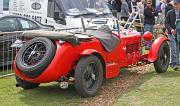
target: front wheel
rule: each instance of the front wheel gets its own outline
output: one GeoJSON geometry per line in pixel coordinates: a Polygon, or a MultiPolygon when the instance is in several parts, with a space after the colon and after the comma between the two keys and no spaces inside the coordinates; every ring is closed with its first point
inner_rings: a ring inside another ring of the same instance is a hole
{"type": "Polygon", "coordinates": [[[95,96],[99,89],[102,83],[103,79],[103,68],[101,62],[98,57],[94,56],[87,56],[89,57],[85,57],[81,58],[77,65],[75,72],[75,87],[77,92],[83,97],[90,97],[95,96]]]}
{"type": "Polygon", "coordinates": [[[157,73],[162,73],[166,72],[169,66],[170,58],[170,48],[167,42],[163,42],[158,52],[158,57],[156,61],[154,62],[154,66],[157,73]]]}

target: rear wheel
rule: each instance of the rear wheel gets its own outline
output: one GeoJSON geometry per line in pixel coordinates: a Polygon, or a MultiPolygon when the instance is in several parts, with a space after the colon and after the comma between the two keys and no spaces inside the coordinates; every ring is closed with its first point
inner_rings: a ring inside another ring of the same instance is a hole
{"type": "Polygon", "coordinates": [[[81,58],[77,65],[75,72],[75,87],[77,92],[83,97],[90,97],[95,96],[99,89],[102,83],[103,79],[103,68],[101,62],[98,58],[99,57],[93,56],[87,56],[89,57],[85,57],[81,58]]]}
{"type": "Polygon", "coordinates": [[[163,42],[160,48],[158,53],[158,57],[156,61],[154,62],[154,66],[157,73],[162,73],[166,72],[169,66],[170,58],[170,48],[167,42],[163,42]]]}
{"type": "Polygon", "coordinates": [[[24,89],[33,89],[39,87],[40,84],[38,83],[33,83],[25,81],[21,79],[17,76],[14,77],[16,77],[16,81],[19,87],[23,88],[24,89]]]}

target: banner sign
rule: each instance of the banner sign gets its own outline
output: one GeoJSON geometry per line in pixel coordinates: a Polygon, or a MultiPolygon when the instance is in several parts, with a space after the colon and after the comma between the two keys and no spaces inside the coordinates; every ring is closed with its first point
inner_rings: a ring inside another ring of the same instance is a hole
{"type": "Polygon", "coordinates": [[[42,17],[47,17],[48,0],[10,0],[9,8],[10,14],[14,14],[23,16],[34,19],[40,22],[42,21],[42,17]]]}

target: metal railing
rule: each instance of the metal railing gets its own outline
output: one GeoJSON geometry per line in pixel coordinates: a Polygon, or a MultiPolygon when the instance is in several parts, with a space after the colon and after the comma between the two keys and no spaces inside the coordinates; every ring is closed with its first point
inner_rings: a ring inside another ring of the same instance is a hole
{"type": "MultiPolygon", "coordinates": [[[[0,32],[0,78],[1,78],[13,75],[14,74],[13,69],[13,60],[14,60],[16,55],[18,51],[25,41],[29,40],[31,39],[27,39],[22,36],[22,33],[24,32],[12,32],[4,33],[0,32]]],[[[58,31],[62,31],[72,33],[80,32],[83,29],[81,28],[70,28],[66,29],[56,30],[58,33],[58,31]]],[[[86,30],[93,29],[91,28],[87,28],[86,30]]]]}
{"type": "Polygon", "coordinates": [[[1,33],[0,31],[0,78],[1,78],[13,75],[13,61],[20,47],[21,45],[22,47],[23,41],[21,39],[22,32],[18,32],[6,33],[1,33]]]}
{"type": "MultiPolygon", "coordinates": [[[[13,68],[13,60],[14,60],[16,55],[18,51],[25,41],[29,40],[25,38],[22,35],[23,32],[9,32],[4,33],[0,32],[0,78],[3,78],[9,76],[14,75],[13,68]]],[[[79,28],[69,28],[71,29],[56,30],[59,31],[69,32],[71,33],[78,32],[79,28]]]]}

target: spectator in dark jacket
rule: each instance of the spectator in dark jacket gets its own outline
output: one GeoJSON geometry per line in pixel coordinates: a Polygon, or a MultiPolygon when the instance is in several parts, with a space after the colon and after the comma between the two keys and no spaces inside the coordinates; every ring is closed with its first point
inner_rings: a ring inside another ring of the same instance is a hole
{"type": "Polygon", "coordinates": [[[116,2],[116,0],[111,0],[111,3],[113,10],[117,10],[118,6],[116,2]]]}
{"type": "Polygon", "coordinates": [[[179,69],[178,64],[179,66],[179,56],[178,47],[176,46],[179,46],[175,44],[177,44],[176,40],[177,36],[176,31],[176,24],[175,26],[176,20],[180,18],[180,12],[179,14],[180,6],[180,0],[173,0],[174,9],[173,9],[168,12],[167,11],[167,15],[165,21],[165,26],[167,30],[168,36],[169,40],[170,38],[171,55],[171,67],[175,68],[173,69],[175,70],[179,69]]]}
{"type": "Polygon", "coordinates": [[[111,5],[112,3],[113,10],[116,10],[117,12],[117,18],[120,19],[121,5],[122,5],[121,0],[112,0],[111,5]]]}
{"type": "Polygon", "coordinates": [[[114,0],[115,2],[114,3],[116,4],[111,4],[116,6],[117,14],[117,18],[120,19],[121,13],[120,15],[121,10],[121,6],[122,4],[121,0],[114,0]]]}
{"type": "Polygon", "coordinates": [[[145,29],[143,30],[148,31],[149,31],[153,34],[155,22],[155,16],[157,16],[157,13],[154,7],[152,7],[152,0],[147,0],[146,6],[144,12],[144,25],[145,29]]]}
{"type": "MultiPolygon", "coordinates": [[[[175,26],[176,18],[176,16],[175,9],[171,9],[173,10],[170,10],[167,14],[165,21],[165,26],[167,30],[168,35],[169,34],[171,34],[175,35],[176,24],[175,26]]],[[[175,36],[175,37],[176,37],[177,36],[175,36]]]]}
{"type": "Polygon", "coordinates": [[[106,3],[110,9],[111,10],[113,10],[112,3],[111,5],[111,0],[106,0],[106,3]]]}
{"type": "MultiPolygon", "coordinates": [[[[177,45],[176,43],[177,51],[178,59],[179,59],[179,55],[180,47],[180,16],[177,20],[176,18],[176,28],[177,40],[176,39],[177,45]]],[[[178,60],[178,65],[179,63],[179,62],[178,60]]]]}
{"type": "Polygon", "coordinates": [[[171,2],[171,0],[166,0],[165,12],[165,16],[166,16],[168,11],[172,9],[173,9],[173,5],[169,2],[171,2]]]}
{"type": "Polygon", "coordinates": [[[180,0],[174,0],[173,2],[175,10],[176,18],[176,23],[175,21],[176,29],[176,36],[177,34],[176,39],[176,45],[177,49],[178,61],[178,65],[179,63],[179,54],[180,40],[180,0]]]}
{"type": "Polygon", "coordinates": [[[127,21],[129,17],[129,10],[127,2],[125,0],[121,0],[122,4],[121,9],[121,20],[123,20],[127,21]]]}
{"type": "MultiPolygon", "coordinates": [[[[146,6],[144,12],[144,32],[149,31],[153,34],[154,32],[155,18],[155,16],[159,15],[158,14],[155,9],[155,8],[152,7],[152,0],[147,0],[146,2],[146,6]]],[[[149,41],[146,48],[149,49],[151,43],[149,41]]]]}
{"type": "Polygon", "coordinates": [[[117,12],[121,12],[121,8],[122,4],[121,0],[115,0],[117,5],[117,12]]]}

